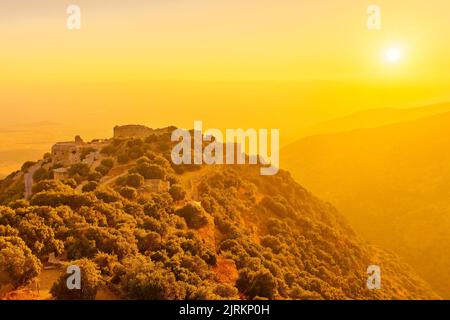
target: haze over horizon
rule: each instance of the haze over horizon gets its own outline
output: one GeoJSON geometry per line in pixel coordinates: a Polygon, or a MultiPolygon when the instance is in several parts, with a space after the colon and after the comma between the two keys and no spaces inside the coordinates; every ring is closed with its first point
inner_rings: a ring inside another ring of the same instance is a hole
{"type": "Polygon", "coordinates": [[[315,3],[284,1],[213,1],[196,0],[147,2],[134,0],[125,5],[118,1],[75,1],[81,8],[81,31],[66,30],[66,4],[55,0],[39,1],[25,1],[0,4],[0,35],[8,45],[0,51],[0,89],[1,127],[48,121],[79,128],[80,132],[104,133],[117,123],[142,123],[157,127],[172,124],[182,127],[189,127],[195,119],[202,119],[210,128],[265,127],[282,129],[282,142],[295,141],[301,127],[349,114],[355,111],[386,107],[412,107],[450,100],[450,66],[447,58],[450,54],[448,38],[450,4],[447,0],[428,3],[421,1],[376,1],[382,11],[382,30],[372,32],[366,28],[368,1],[347,0],[343,1],[331,0],[315,3]],[[395,45],[404,51],[404,58],[396,64],[388,64],[383,58],[384,52],[395,45]]]}
{"type": "Polygon", "coordinates": [[[17,167],[19,162],[33,154],[38,155],[54,142],[72,138],[74,134],[80,134],[87,139],[109,137],[115,124],[137,123],[155,127],[174,126],[190,128],[194,120],[201,120],[209,128],[280,128],[282,146],[297,140],[308,127],[360,111],[378,108],[410,108],[450,101],[450,66],[447,58],[450,54],[448,38],[450,4],[446,1],[427,3],[420,1],[376,1],[382,11],[382,27],[380,31],[371,31],[366,27],[368,2],[352,0],[330,0],[318,3],[284,1],[219,1],[211,2],[199,0],[145,2],[136,0],[124,4],[119,1],[75,1],[81,7],[81,30],[71,31],[66,29],[67,4],[54,0],[39,1],[1,2],[0,7],[0,35],[7,44],[0,53],[0,111],[0,165],[4,174],[17,167]],[[393,48],[402,49],[402,58],[394,64],[385,60],[385,51],[393,48]]]}

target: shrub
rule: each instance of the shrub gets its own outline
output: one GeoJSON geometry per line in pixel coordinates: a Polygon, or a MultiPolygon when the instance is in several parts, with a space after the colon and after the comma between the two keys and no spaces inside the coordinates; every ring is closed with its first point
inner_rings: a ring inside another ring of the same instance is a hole
{"type": "Polygon", "coordinates": [[[164,179],[165,175],[165,171],[161,166],[144,162],[145,163],[138,164],[135,169],[135,171],[141,175],[146,179],[164,179]]]}
{"type": "Polygon", "coordinates": [[[114,166],[114,160],[110,158],[106,158],[101,161],[101,165],[106,167],[110,169],[114,166]]]}
{"type": "Polygon", "coordinates": [[[86,147],[81,149],[80,160],[84,160],[89,154],[94,152],[97,150],[91,147],[86,147]]]}
{"type": "Polygon", "coordinates": [[[175,184],[170,187],[169,192],[172,197],[174,201],[179,201],[184,199],[186,195],[186,192],[182,186],[178,184],[175,184]]]}
{"type": "Polygon", "coordinates": [[[34,256],[21,238],[14,236],[0,236],[0,273],[3,277],[0,277],[0,287],[7,284],[12,284],[15,289],[28,284],[40,273],[41,267],[40,261],[34,256]]]}
{"type": "Polygon", "coordinates": [[[96,167],[95,170],[97,172],[103,176],[104,176],[109,172],[111,168],[108,167],[103,165],[100,165],[96,167]]]}
{"type": "Polygon", "coordinates": [[[118,201],[121,199],[119,194],[116,192],[112,190],[96,190],[95,192],[95,196],[100,200],[101,200],[106,203],[110,203],[118,201]]]}
{"type": "Polygon", "coordinates": [[[214,288],[213,292],[217,295],[223,298],[232,299],[238,299],[238,292],[237,288],[236,288],[231,285],[227,284],[219,284],[214,288]]]}
{"type": "Polygon", "coordinates": [[[125,262],[125,273],[121,278],[121,288],[127,299],[160,300],[179,300],[184,299],[186,294],[184,285],[176,281],[174,274],[169,271],[156,266],[149,259],[141,258],[134,258],[125,262]]]}
{"type": "Polygon", "coordinates": [[[9,207],[13,209],[24,208],[28,207],[30,205],[28,200],[23,199],[20,199],[13,201],[8,204],[9,207]]]}
{"type": "Polygon", "coordinates": [[[130,160],[129,155],[128,157],[128,153],[124,152],[120,154],[119,154],[117,158],[119,164],[125,164],[129,162],[130,160]]]}
{"type": "Polygon", "coordinates": [[[92,206],[94,202],[95,198],[89,194],[83,194],[69,193],[49,191],[47,192],[40,192],[36,194],[31,198],[30,203],[31,205],[40,206],[47,206],[56,207],[66,205],[74,209],[78,209],[83,206],[92,206]]]}
{"type": "Polygon", "coordinates": [[[68,178],[70,179],[66,179],[63,183],[73,189],[75,189],[78,185],[74,178],[68,178]]]}
{"type": "Polygon", "coordinates": [[[119,193],[124,197],[131,200],[131,199],[135,199],[137,196],[137,192],[135,188],[126,186],[120,189],[119,193]]]}
{"type": "Polygon", "coordinates": [[[87,177],[88,182],[89,181],[93,181],[98,182],[101,180],[102,176],[102,174],[101,173],[97,171],[93,171],[92,173],[91,171],[87,177]]]}
{"type": "Polygon", "coordinates": [[[282,245],[279,239],[278,238],[271,235],[269,235],[261,238],[261,245],[270,248],[274,253],[278,253],[281,251],[282,247],[282,245]]]}
{"type": "Polygon", "coordinates": [[[94,300],[101,282],[101,274],[95,263],[87,259],[82,259],[70,262],[70,265],[79,266],[81,273],[81,289],[69,289],[67,285],[67,281],[71,274],[66,273],[65,269],[59,278],[52,287],[50,291],[53,297],[58,300],[94,300]]]}
{"type": "Polygon", "coordinates": [[[85,177],[87,177],[90,171],[90,169],[88,165],[84,163],[76,163],[71,166],[68,171],[68,175],[71,177],[73,177],[77,175],[84,178],[85,177]]]}
{"type": "Polygon", "coordinates": [[[180,180],[175,176],[174,175],[170,175],[166,177],[167,181],[172,185],[176,184],[180,184],[180,180]]]}
{"type": "Polygon", "coordinates": [[[144,183],[144,178],[140,174],[134,173],[126,176],[126,185],[131,187],[138,188],[144,183]]]}
{"type": "Polygon", "coordinates": [[[62,183],[62,182],[54,180],[42,180],[32,186],[32,193],[34,194],[45,191],[68,192],[72,190],[71,189],[68,185],[62,183]]]}
{"type": "Polygon", "coordinates": [[[94,181],[91,181],[89,182],[82,187],[82,191],[85,192],[90,192],[94,191],[98,187],[98,183],[94,181]]]}
{"type": "Polygon", "coordinates": [[[110,276],[110,277],[114,275],[114,272],[116,268],[120,266],[117,256],[109,254],[102,252],[98,252],[100,253],[97,253],[93,261],[95,262],[100,270],[102,275],[110,276]]]}
{"type": "Polygon", "coordinates": [[[32,167],[32,166],[36,164],[36,162],[32,161],[28,161],[26,162],[22,165],[21,170],[23,172],[27,172],[28,169],[32,167]]]}
{"type": "Polygon", "coordinates": [[[101,149],[100,153],[105,155],[110,156],[114,155],[116,152],[116,147],[113,145],[111,144],[106,146],[101,149]]]}
{"type": "Polygon", "coordinates": [[[175,213],[180,216],[184,218],[188,226],[188,227],[196,229],[200,228],[204,226],[208,223],[208,220],[206,214],[203,209],[199,206],[191,203],[189,203],[182,208],[177,210],[175,213]]]}
{"type": "Polygon", "coordinates": [[[266,269],[262,269],[258,271],[254,272],[247,268],[243,268],[239,273],[239,277],[236,283],[236,285],[240,291],[249,296],[250,298],[261,297],[270,299],[274,298],[277,292],[277,282],[275,277],[266,269]]]}
{"type": "Polygon", "coordinates": [[[53,171],[50,171],[44,168],[40,168],[36,170],[33,175],[33,180],[34,182],[38,182],[44,180],[53,179],[53,171]]]}

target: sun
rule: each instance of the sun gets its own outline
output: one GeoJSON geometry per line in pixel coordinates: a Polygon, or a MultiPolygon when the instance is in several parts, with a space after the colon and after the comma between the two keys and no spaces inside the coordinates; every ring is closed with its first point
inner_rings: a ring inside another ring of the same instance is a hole
{"type": "Polygon", "coordinates": [[[403,57],[403,51],[398,47],[392,47],[388,49],[387,49],[384,55],[385,60],[389,63],[393,63],[391,64],[397,63],[401,61],[403,57]]]}

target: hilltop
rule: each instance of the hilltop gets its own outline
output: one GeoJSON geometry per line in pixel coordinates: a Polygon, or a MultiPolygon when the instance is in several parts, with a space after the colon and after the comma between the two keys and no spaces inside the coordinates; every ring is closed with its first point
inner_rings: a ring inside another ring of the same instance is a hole
{"type": "Polygon", "coordinates": [[[58,143],[39,162],[29,162],[0,182],[0,267],[2,274],[0,284],[2,291],[26,288],[47,269],[69,264],[81,266],[85,283],[82,291],[69,291],[65,286],[66,275],[64,268],[50,290],[54,297],[61,299],[95,298],[100,288],[106,288],[118,298],[131,299],[414,299],[439,298],[414,271],[393,254],[361,241],[340,213],[330,204],[320,200],[294,181],[288,172],[281,170],[276,176],[261,176],[257,165],[173,165],[170,159],[171,143],[170,136],[173,127],[149,131],[145,129],[106,140],[96,140],[86,143],[79,136],[73,141],[58,143]],[[382,270],[382,287],[379,291],[366,289],[368,265],[379,265],[382,270]]]}

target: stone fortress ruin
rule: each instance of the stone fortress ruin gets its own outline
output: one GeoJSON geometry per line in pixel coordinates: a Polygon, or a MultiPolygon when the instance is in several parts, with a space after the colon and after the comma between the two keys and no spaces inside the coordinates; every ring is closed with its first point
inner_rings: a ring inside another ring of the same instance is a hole
{"type": "Polygon", "coordinates": [[[52,165],[59,167],[53,170],[55,180],[63,180],[67,178],[67,168],[74,164],[81,162],[85,163],[91,166],[100,158],[99,152],[108,142],[104,140],[95,140],[86,144],[80,136],[76,136],[74,141],[59,142],[53,145],[51,151],[52,165]],[[84,154],[84,150],[88,150],[91,152],[84,154]]]}
{"type": "Polygon", "coordinates": [[[58,165],[69,166],[80,161],[81,149],[85,144],[85,143],[80,136],[76,136],[74,141],[63,142],[59,142],[52,146],[51,154],[52,156],[52,161],[53,165],[58,165]]]}
{"type": "MultiPolygon", "coordinates": [[[[76,136],[73,141],[59,142],[52,146],[51,153],[52,165],[59,168],[53,169],[55,179],[59,180],[63,180],[67,178],[68,167],[74,164],[82,162],[91,166],[101,159],[100,150],[109,143],[110,143],[111,139],[103,140],[95,140],[91,142],[84,142],[80,136],[76,136]],[[84,152],[89,149],[90,152],[84,152]]],[[[134,138],[144,138],[152,135],[157,135],[165,133],[169,131],[171,127],[159,129],[154,129],[141,125],[125,125],[121,126],[115,126],[113,129],[113,139],[134,138]]]]}

